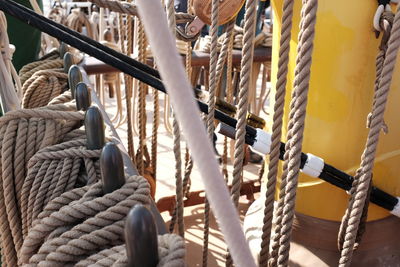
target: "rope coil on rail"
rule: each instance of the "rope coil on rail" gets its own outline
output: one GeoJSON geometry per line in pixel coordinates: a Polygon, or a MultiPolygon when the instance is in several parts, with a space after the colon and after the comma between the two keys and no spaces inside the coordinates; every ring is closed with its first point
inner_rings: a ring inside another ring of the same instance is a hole
{"type": "MultiPolygon", "coordinates": [[[[171,234],[158,235],[158,243],[159,263],[156,265],[159,267],[180,267],[185,266],[185,246],[184,239],[176,234],[171,234]]],[[[127,267],[127,260],[126,249],[125,245],[120,245],[104,250],[103,250],[98,253],[91,256],[86,259],[81,261],[76,264],[77,267],[92,266],[106,267],[110,266],[117,267],[127,267]]]]}
{"type": "Polygon", "coordinates": [[[23,85],[22,90],[24,95],[23,97],[22,104],[23,108],[34,108],[41,107],[46,105],[53,99],[67,89],[67,85],[68,75],[62,72],[62,69],[58,70],[41,70],[34,73],[23,85]]]}
{"type": "Polygon", "coordinates": [[[123,243],[124,220],[132,206],[138,203],[149,206],[150,196],[150,189],[146,179],[140,176],[133,176],[128,178],[122,187],[110,193],[104,195],[101,182],[68,191],[50,202],[33,223],[32,227],[24,241],[20,256],[21,263],[26,264],[28,263],[41,266],[73,264],[111,246],[119,245],[123,243]]]}
{"type": "Polygon", "coordinates": [[[61,195],[62,193],[87,184],[91,184],[100,179],[100,168],[98,160],[102,150],[89,150],[85,148],[87,142],[86,138],[85,139],[73,140],[42,149],[33,156],[29,163],[29,170],[22,188],[22,210],[23,232],[25,237],[32,223],[43,209],[49,201],[61,195]],[[84,168],[84,172],[80,171],[84,168]]]}
{"type": "Polygon", "coordinates": [[[57,106],[53,106],[53,110],[42,108],[38,109],[10,111],[0,118],[0,141],[1,153],[0,157],[1,163],[0,178],[0,216],[1,220],[0,231],[2,232],[1,239],[2,252],[7,266],[16,266],[17,253],[22,245],[22,232],[20,220],[21,216],[21,191],[24,180],[28,171],[28,161],[39,150],[47,146],[55,144],[63,140],[67,134],[78,127],[81,120],[83,120],[83,113],[79,112],[69,112],[56,110],[57,106]]]}

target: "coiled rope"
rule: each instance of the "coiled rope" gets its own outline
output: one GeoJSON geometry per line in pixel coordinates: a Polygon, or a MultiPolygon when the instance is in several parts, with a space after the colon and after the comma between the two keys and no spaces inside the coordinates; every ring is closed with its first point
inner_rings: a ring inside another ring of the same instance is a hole
{"type": "MultiPolygon", "coordinates": [[[[185,246],[184,239],[178,235],[172,234],[167,234],[163,235],[158,235],[158,246],[159,262],[156,267],[180,267],[185,266],[185,246]]],[[[75,265],[78,267],[94,266],[105,267],[111,266],[116,267],[124,267],[128,266],[127,261],[126,249],[125,245],[120,245],[99,252],[86,259],[79,262],[75,265]]]]}
{"type": "Polygon", "coordinates": [[[138,176],[133,176],[126,179],[125,184],[119,189],[104,195],[102,189],[102,185],[100,181],[95,184],[71,190],[49,202],[44,211],[39,214],[38,219],[33,222],[33,226],[24,241],[21,251],[21,263],[39,264],[39,266],[63,266],[67,264],[74,264],[100,251],[123,243],[124,220],[132,206],[138,203],[148,206],[150,190],[145,178],[138,176]]]}
{"type": "Polygon", "coordinates": [[[28,64],[22,67],[19,73],[20,78],[22,86],[34,73],[35,73],[40,70],[45,70],[61,68],[63,67],[63,60],[61,59],[50,59],[46,60],[36,61],[28,64]]]}
{"type": "Polygon", "coordinates": [[[358,173],[357,182],[352,186],[355,186],[353,201],[349,202],[349,218],[347,224],[339,266],[348,266],[350,265],[358,230],[358,226],[362,215],[368,190],[372,177],[372,170],[374,165],[375,155],[379,139],[380,132],[382,128],[384,114],[391,83],[394,68],[396,61],[398,50],[400,46],[400,13],[398,7],[394,20],[388,44],[386,55],[378,88],[375,93],[373,106],[370,119],[370,128],[367,139],[365,149],[362,155],[360,167],[358,173]]]}
{"type": "Polygon", "coordinates": [[[86,139],[77,139],[45,148],[39,151],[33,156],[29,162],[29,170],[23,185],[21,194],[22,206],[23,235],[26,236],[33,222],[49,201],[74,188],[93,183],[100,179],[100,167],[98,161],[102,150],[89,150],[85,148],[87,141],[86,139]],[[85,168],[85,173],[81,172],[81,168],[85,168]]]}
{"type": "Polygon", "coordinates": [[[66,112],[65,107],[63,112],[55,109],[61,106],[52,106],[53,110],[47,109],[39,109],[11,111],[0,118],[0,145],[1,149],[0,190],[0,217],[1,223],[0,228],[1,234],[1,244],[6,266],[16,266],[17,253],[22,245],[21,212],[21,191],[25,177],[28,171],[28,161],[39,150],[47,146],[55,144],[63,140],[67,134],[78,127],[83,119],[83,113],[79,112],[66,112]]]}
{"type": "Polygon", "coordinates": [[[36,71],[24,84],[22,88],[23,93],[22,106],[24,108],[34,108],[41,107],[46,105],[53,99],[61,94],[67,89],[67,84],[68,76],[62,69],[56,70],[44,70],[36,71]]]}

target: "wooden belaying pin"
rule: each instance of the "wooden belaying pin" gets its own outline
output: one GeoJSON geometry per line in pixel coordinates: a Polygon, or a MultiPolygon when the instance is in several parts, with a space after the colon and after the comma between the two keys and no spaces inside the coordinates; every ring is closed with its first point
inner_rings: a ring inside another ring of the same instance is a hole
{"type": "Polygon", "coordinates": [[[109,142],[104,147],[101,154],[100,159],[100,167],[102,180],[103,190],[104,194],[110,193],[122,187],[125,182],[124,166],[123,161],[122,155],[119,149],[116,144],[109,142]]]}
{"type": "Polygon", "coordinates": [[[59,54],[61,59],[63,59],[66,52],[68,52],[68,45],[66,43],[62,42],[61,41],[59,48],[59,54]]]}
{"type": "Polygon", "coordinates": [[[87,140],[87,148],[91,150],[93,150],[102,149],[105,143],[104,123],[102,115],[100,111],[97,107],[93,106],[92,106],[90,107],[89,107],[85,114],[84,122],[87,140]]]}
{"type": "Polygon", "coordinates": [[[72,54],[68,52],[66,52],[63,57],[64,71],[64,72],[68,74],[70,68],[74,63],[74,59],[72,54]]]}
{"type": "Polygon", "coordinates": [[[82,74],[78,66],[77,65],[73,65],[69,68],[68,75],[68,82],[72,97],[75,98],[75,90],[76,86],[78,83],[83,81],[82,74]]]}
{"type": "Polygon", "coordinates": [[[91,96],[89,90],[87,86],[84,82],[81,82],[76,85],[75,93],[76,105],[78,111],[82,110],[85,111],[90,107],[91,103],[91,96]]]}
{"type": "Polygon", "coordinates": [[[140,204],[136,204],[128,213],[125,225],[125,239],[128,262],[127,267],[156,267],[158,263],[158,248],[157,231],[153,216],[147,208],[140,204]]]}

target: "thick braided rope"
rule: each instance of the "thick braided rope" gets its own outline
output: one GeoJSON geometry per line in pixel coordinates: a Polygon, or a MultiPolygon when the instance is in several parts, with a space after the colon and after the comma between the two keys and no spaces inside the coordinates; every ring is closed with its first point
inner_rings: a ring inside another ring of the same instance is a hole
{"type": "MultiPolygon", "coordinates": [[[[132,111],[132,95],[133,81],[131,76],[124,74],[125,90],[126,109],[127,115],[127,137],[128,153],[133,161],[135,158],[134,153],[133,134],[132,111]]],[[[120,30],[121,34],[120,35],[121,49],[124,53],[129,55],[133,50],[133,24],[132,17],[129,15],[126,16],[127,22],[126,31],[124,35],[122,35],[123,31],[122,27],[123,21],[120,21],[120,30]],[[124,41],[123,36],[125,35],[127,39],[127,47],[124,46],[124,41]]]]}
{"type": "Polygon", "coordinates": [[[294,0],[285,0],[283,4],[282,26],[281,31],[279,54],[277,79],[276,88],[273,120],[272,129],[271,146],[269,158],[267,185],[263,223],[263,229],[260,257],[260,266],[266,266],[267,264],[269,252],[269,246],[271,235],[273,212],[276,184],[279,162],[280,148],[280,144],[282,132],[282,123],[285,100],[288,68],[291,34],[294,0]]]}
{"type": "Polygon", "coordinates": [[[86,139],[78,139],[45,148],[37,152],[30,160],[28,174],[24,182],[22,190],[22,221],[23,219],[24,236],[26,235],[32,223],[48,202],[75,187],[93,183],[100,179],[100,168],[98,161],[102,150],[88,150],[85,148],[87,141],[86,139]],[[82,168],[85,167],[87,178],[83,181],[79,181],[78,176],[82,168]]]}
{"type": "MultiPolygon", "coordinates": [[[[185,266],[185,247],[184,240],[180,236],[173,234],[167,234],[163,235],[158,235],[158,243],[159,263],[156,265],[159,267],[181,267],[185,266]]],[[[110,266],[117,267],[127,267],[127,260],[126,249],[125,245],[120,245],[104,250],[85,259],[81,261],[76,264],[77,267],[91,266],[106,267],[110,266]]]]}
{"type": "MultiPolygon", "coordinates": [[[[190,188],[190,177],[193,167],[193,161],[191,157],[190,156],[185,167],[184,177],[183,180],[182,184],[183,190],[183,195],[186,196],[189,194],[190,188]]],[[[170,229],[174,229],[176,223],[177,217],[177,210],[178,208],[176,204],[171,219],[170,225],[170,229]]]]}
{"type": "Polygon", "coordinates": [[[284,201],[285,201],[283,212],[280,246],[278,254],[278,266],[287,266],[289,259],[290,241],[292,225],[295,211],[294,211],[298,177],[300,169],[300,164],[303,136],[307,102],[312,58],[313,44],[315,32],[316,16],[318,4],[318,0],[309,0],[303,7],[304,10],[302,19],[303,21],[302,27],[304,31],[299,42],[299,47],[301,47],[300,54],[298,55],[299,61],[296,67],[298,70],[295,77],[296,83],[295,89],[296,95],[293,100],[295,112],[293,118],[293,132],[292,137],[287,141],[291,143],[289,157],[287,183],[284,201]]]}
{"type": "Polygon", "coordinates": [[[243,167],[244,149],[246,119],[248,107],[248,96],[253,58],[254,51],[253,44],[255,29],[255,21],[257,1],[251,0],[246,0],[246,8],[244,33],[244,44],[242,52],[243,56],[241,62],[240,85],[238,110],[237,115],[238,122],[236,128],[235,154],[232,189],[232,199],[236,207],[238,203],[240,192],[242,171],[243,167]]]}
{"type": "MultiPolygon", "coordinates": [[[[393,23],[394,13],[393,16],[390,16],[390,21],[386,19],[387,17],[381,16],[381,24],[385,24],[389,27],[381,26],[384,31],[384,37],[382,38],[378,53],[376,59],[376,76],[374,84],[374,92],[373,107],[375,105],[380,79],[382,74],[383,66],[384,61],[387,50],[387,44],[388,38],[385,38],[385,36],[390,36],[390,31],[393,23]]],[[[339,250],[342,250],[346,231],[351,210],[346,209],[345,214],[342,219],[342,221],[339,229],[338,240],[338,246],[339,250]]],[[[354,193],[359,181],[359,173],[357,173],[353,182],[352,187],[350,191],[350,196],[348,207],[352,206],[354,201],[354,193]]],[[[368,205],[369,199],[369,195],[368,193],[363,214],[367,214],[368,205]]],[[[372,113],[369,113],[367,119],[367,126],[369,129],[371,122],[371,117],[372,113]]],[[[358,246],[358,242],[357,240],[355,246],[358,246]]],[[[362,225],[359,226],[363,229],[362,225]]],[[[362,219],[359,223],[361,224],[362,219]]],[[[361,237],[358,238],[361,239],[361,237]]]]}
{"type": "Polygon", "coordinates": [[[359,181],[355,190],[354,200],[351,207],[348,208],[351,210],[344,240],[343,248],[341,252],[341,257],[339,262],[339,266],[348,266],[350,265],[357,232],[358,225],[360,220],[367,195],[368,189],[372,175],[376,150],[378,144],[380,131],[382,126],[384,113],[393,73],[394,67],[396,62],[397,54],[400,44],[400,12],[397,10],[394,20],[393,26],[383,67],[382,74],[379,84],[379,88],[376,94],[375,102],[372,110],[370,130],[368,136],[360,167],[359,181]]]}
{"type": "MultiPolygon", "coordinates": [[[[72,91],[68,90],[66,91],[58,96],[57,96],[48,102],[49,107],[50,106],[59,105],[64,105],[68,107],[66,108],[69,108],[69,104],[68,106],[67,103],[73,101],[72,97],[71,92],[72,91]]],[[[71,111],[76,110],[76,103],[73,103],[73,107],[71,104],[71,109],[68,109],[71,111]]]]}
{"type": "Polygon", "coordinates": [[[22,86],[35,72],[36,72],[40,70],[45,70],[61,68],[63,67],[63,60],[61,59],[56,59],[54,60],[46,60],[33,62],[24,66],[20,71],[19,74],[22,86]]]}
{"type": "MultiPolygon", "coordinates": [[[[235,139],[234,157],[233,178],[231,191],[233,203],[237,208],[239,201],[243,166],[245,138],[246,130],[245,131],[248,106],[248,98],[254,51],[254,40],[256,19],[257,1],[253,0],[246,0],[246,7],[244,31],[244,42],[242,54],[239,90],[239,99],[237,117],[237,121],[235,139]]],[[[232,260],[229,254],[226,260],[226,266],[232,266],[232,260]]]]}
{"type": "MultiPolygon", "coordinates": [[[[180,236],[184,237],[184,230],[183,207],[183,197],[182,174],[182,170],[181,147],[180,143],[181,141],[181,134],[179,124],[174,114],[173,121],[173,149],[175,160],[175,170],[176,192],[176,214],[177,218],[178,232],[180,236]]],[[[166,11],[168,23],[169,28],[173,35],[175,35],[176,31],[175,27],[176,25],[174,4],[174,0],[166,0],[166,11]]],[[[170,232],[173,232],[174,228],[174,224],[170,224],[170,232]]]]}
{"type": "MultiPolygon", "coordinates": [[[[216,67],[216,72],[215,77],[217,86],[220,82],[221,78],[225,65],[225,63],[227,59],[231,39],[233,36],[234,27],[236,19],[232,19],[231,21],[226,24],[225,37],[222,44],[216,67]]],[[[217,39],[216,44],[217,46],[218,41],[217,39]]]]}
{"type": "MultiPolygon", "coordinates": [[[[144,83],[139,81],[138,106],[139,133],[139,144],[138,151],[136,156],[137,160],[136,162],[139,173],[142,174],[144,173],[144,155],[146,132],[146,123],[145,119],[146,119],[145,99],[146,95],[145,90],[146,92],[146,87],[144,83]]],[[[146,59],[146,37],[144,32],[144,28],[141,22],[139,20],[138,29],[138,36],[139,58],[139,62],[145,63],[146,59]]]]}
{"type": "MultiPolygon", "coordinates": [[[[218,84],[217,81],[217,63],[219,59],[217,54],[218,36],[218,28],[219,6],[219,0],[212,0],[211,13],[211,26],[210,30],[211,40],[210,54],[209,81],[209,88],[208,109],[207,120],[206,118],[207,126],[208,136],[212,143],[214,132],[214,124],[215,102],[216,93],[218,84]]],[[[205,199],[204,216],[203,248],[202,253],[202,266],[205,267],[207,266],[208,260],[209,226],[210,206],[206,195],[205,199]]]]}
{"type": "Polygon", "coordinates": [[[101,182],[82,188],[75,189],[64,194],[50,202],[34,223],[25,240],[21,252],[21,263],[39,264],[41,266],[72,264],[108,247],[122,244],[124,220],[131,207],[138,203],[148,206],[150,192],[148,183],[143,177],[133,176],[126,179],[126,183],[120,188],[111,193],[103,195],[101,182]],[[63,206],[58,203],[68,203],[63,206]],[[75,199],[70,198],[75,195],[75,199]],[[76,194],[72,195],[73,190],[76,194]]]}
{"type": "Polygon", "coordinates": [[[41,70],[43,71],[38,71],[30,78],[25,82],[22,88],[23,94],[22,104],[23,108],[32,108],[41,107],[46,105],[54,98],[60,94],[67,89],[67,85],[68,75],[60,71],[52,70],[41,70]]]}
{"type": "MultiPolygon", "coordinates": [[[[286,142],[285,147],[284,161],[283,162],[279,198],[277,205],[275,209],[273,223],[275,225],[273,233],[271,236],[270,247],[270,252],[268,264],[270,266],[277,266],[278,254],[280,243],[282,223],[283,212],[284,206],[284,199],[286,192],[287,178],[289,170],[288,167],[288,162],[289,154],[291,146],[291,142],[286,142]]],[[[292,137],[293,126],[294,122],[293,118],[295,112],[294,107],[295,101],[290,101],[289,119],[287,129],[287,141],[292,137]]],[[[304,31],[303,23],[303,19],[300,22],[300,31],[298,37],[300,41],[304,31]]],[[[292,90],[291,99],[294,99],[296,96],[296,90],[292,90]]],[[[297,46],[297,54],[300,54],[301,48],[300,46],[297,46]]],[[[296,65],[299,64],[300,57],[296,57],[296,65]]],[[[304,8],[301,11],[301,16],[304,17],[304,8]]],[[[299,70],[296,67],[295,72],[295,78],[299,70]]],[[[293,89],[297,84],[296,78],[293,85],[293,89]]],[[[304,0],[302,2],[304,6],[308,0],[304,0]]]]}
{"type": "Polygon", "coordinates": [[[153,89],[153,124],[152,128],[151,147],[151,166],[154,180],[158,179],[157,178],[157,156],[158,136],[158,129],[160,120],[159,93],[157,89],[153,89]]]}
{"type": "Polygon", "coordinates": [[[77,112],[73,115],[69,112],[61,112],[41,109],[31,110],[22,110],[12,111],[0,118],[0,125],[1,133],[0,137],[1,155],[0,203],[1,233],[2,231],[1,240],[6,265],[15,266],[16,254],[19,250],[22,242],[21,215],[21,191],[24,180],[28,170],[27,164],[29,160],[39,149],[56,143],[62,140],[66,133],[72,130],[78,125],[77,122],[83,119],[83,114],[77,112]],[[70,120],[67,124],[66,118],[70,120]],[[9,238],[13,239],[10,243],[9,238]]]}
{"type": "Polygon", "coordinates": [[[90,38],[94,39],[94,33],[92,27],[92,25],[85,13],[83,12],[79,9],[73,9],[66,19],[66,26],[71,29],[82,33],[83,27],[87,28],[86,29],[86,33],[90,38]]]}

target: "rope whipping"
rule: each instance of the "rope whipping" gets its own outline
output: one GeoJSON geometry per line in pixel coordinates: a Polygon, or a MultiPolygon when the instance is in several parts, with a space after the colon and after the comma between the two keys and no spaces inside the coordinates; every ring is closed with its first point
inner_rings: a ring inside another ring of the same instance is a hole
{"type": "Polygon", "coordinates": [[[267,185],[264,208],[263,229],[260,256],[259,262],[260,266],[267,266],[269,254],[269,247],[271,235],[273,213],[274,209],[274,202],[276,187],[276,183],[279,163],[280,147],[280,142],[282,135],[282,124],[285,101],[287,78],[290,47],[294,0],[285,0],[283,3],[283,10],[280,43],[279,53],[278,68],[276,88],[273,119],[271,139],[271,145],[269,159],[267,185]]]}
{"type": "MultiPolygon", "coordinates": [[[[231,192],[234,205],[238,208],[242,178],[244,151],[246,128],[246,120],[248,108],[248,99],[250,82],[254,50],[254,44],[253,42],[255,33],[257,4],[258,2],[254,0],[246,0],[246,6],[244,32],[244,40],[242,54],[240,78],[238,111],[237,112],[237,121],[235,137],[234,162],[232,187],[231,192]]],[[[226,266],[232,266],[232,260],[230,255],[227,256],[226,266]]]]}
{"type": "Polygon", "coordinates": [[[103,194],[101,181],[84,187],[71,190],[52,200],[38,216],[24,241],[21,251],[21,263],[25,264],[45,266],[59,266],[72,265],[100,251],[123,243],[124,220],[132,206],[138,203],[148,206],[150,198],[150,188],[145,178],[138,176],[128,177],[122,187],[108,194],[103,194]]]}
{"type": "MultiPolygon", "coordinates": [[[[185,246],[184,239],[176,234],[171,234],[158,235],[158,245],[159,263],[156,265],[159,267],[172,267],[185,266],[185,246]]],[[[127,261],[126,249],[125,245],[120,245],[101,251],[98,253],[91,256],[86,259],[81,261],[76,264],[77,267],[92,266],[106,267],[110,266],[117,267],[124,267],[128,266],[127,261]]]]}
{"type": "Polygon", "coordinates": [[[395,16],[386,54],[378,89],[374,98],[375,99],[371,114],[370,127],[366,144],[361,160],[358,182],[354,194],[354,200],[348,208],[350,212],[343,244],[343,248],[341,252],[341,257],[339,261],[339,266],[348,266],[350,265],[358,230],[358,226],[363,212],[363,209],[372,177],[372,171],[374,164],[375,155],[379,139],[379,135],[382,128],[383,118],[390,87],[398,50],[400,45],[400,13],[398,8],[395,16]]]}

